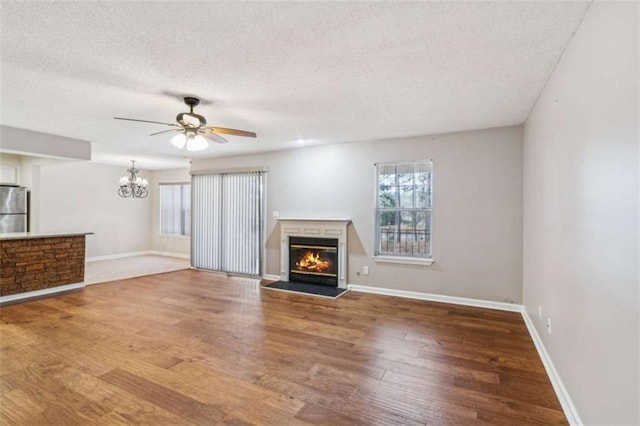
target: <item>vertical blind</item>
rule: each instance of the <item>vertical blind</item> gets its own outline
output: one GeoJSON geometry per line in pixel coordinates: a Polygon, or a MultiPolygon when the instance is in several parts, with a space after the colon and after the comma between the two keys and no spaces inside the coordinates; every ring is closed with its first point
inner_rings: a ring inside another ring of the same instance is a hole
{"type": "Polygon", "coordinates": [[[163,235],[190,235],[191,229],[191,184],[160,184],[160,233],[163,235]]]}
{"type": "Polygon", "coordinates": [[[192,179],[193,211],[192,256],[192,264],[195,268],[213,270],[244,275],[260,275],[263,239],[263,172],[248,172],[205,175],[194,175],[192,179]]]}

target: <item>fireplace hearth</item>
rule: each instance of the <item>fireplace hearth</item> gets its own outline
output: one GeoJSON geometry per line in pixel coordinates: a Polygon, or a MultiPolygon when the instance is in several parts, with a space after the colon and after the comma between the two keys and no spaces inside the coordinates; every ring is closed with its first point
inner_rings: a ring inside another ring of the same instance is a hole
{"type": "Polygon", "coordinates": [[[334,287],[338,287],[338,239],[306,237],[295,237],[289,237],[289,281],[325,285],[334,287]]]}

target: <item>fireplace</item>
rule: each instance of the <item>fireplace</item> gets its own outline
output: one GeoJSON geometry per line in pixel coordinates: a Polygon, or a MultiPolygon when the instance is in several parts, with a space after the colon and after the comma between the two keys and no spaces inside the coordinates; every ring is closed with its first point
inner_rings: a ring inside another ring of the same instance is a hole
{"type": "Polygon", "coordinates": [[[336,218],[277,218],[280,225],[280,276],[272,276],[274,280],[313,283],[345,289],[347,288],[347,233],[350,219],[336,218]]]}
{"type": "Polygon", "coordinates": [[[289,281],[325,285],[334,287],[338,287],[338,239],[326,238],[304,237],[299,237],[291,236],[289,239],[289,281]]]}

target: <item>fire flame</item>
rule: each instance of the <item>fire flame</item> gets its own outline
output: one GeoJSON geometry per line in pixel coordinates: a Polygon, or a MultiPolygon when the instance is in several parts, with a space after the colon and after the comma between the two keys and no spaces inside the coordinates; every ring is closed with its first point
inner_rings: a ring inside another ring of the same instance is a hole
{"type": "Polygon", "coordinates": [[[321,260],[319,252],[307,251],[303,257],[297,262],[296,261],[296,266],[301,270],[313,272],[323,272],[330,269],[330,262],[325,260],[321,260]]]}

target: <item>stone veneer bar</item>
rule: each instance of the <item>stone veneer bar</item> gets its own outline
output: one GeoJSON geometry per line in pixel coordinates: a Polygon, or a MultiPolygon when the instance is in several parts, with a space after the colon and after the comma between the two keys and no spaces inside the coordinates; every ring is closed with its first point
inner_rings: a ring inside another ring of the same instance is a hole
{"type": "Polygon", "coordinates": [[[5,296],[31,292],[72,284],[83,283],[85,266],[85,234],[44,235],[40,236],[36,234],[5,234],[0,237],[0,296],[5,296]]]}

